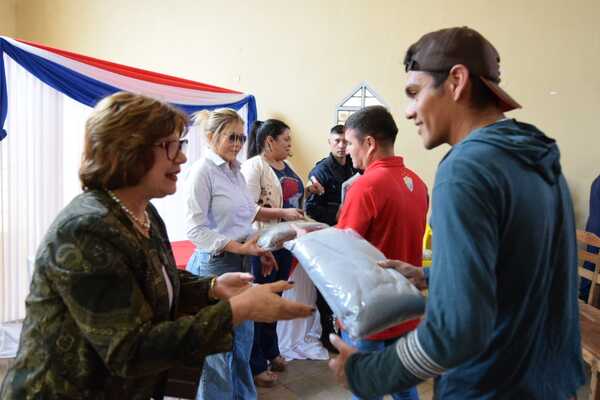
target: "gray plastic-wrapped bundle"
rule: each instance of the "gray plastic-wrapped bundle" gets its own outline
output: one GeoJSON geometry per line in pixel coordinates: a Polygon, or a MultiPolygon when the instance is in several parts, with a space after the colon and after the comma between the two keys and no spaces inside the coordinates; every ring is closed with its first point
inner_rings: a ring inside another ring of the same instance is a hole
{"type": "Polygon", "coordinates": [[[423,314],[425,309],[424,295],[402,275],[393,269],[385,269],[378,266],[376,262],[386,259],[382,253],[352,230],[342,230],[334,228],[329,228],[307,234],[285,244],[297,259],[330,306],[336,316],[340,319],[351,336],[362,338],[423,314]]]}
{"type": "Polygon", "coordinates": [[[310,232],[329,227],[329,225],[314,221],[301,221],[282,222],[272,225],[260,231],[257,245],[263,249],[269,251],[274,251],[283,248],[284,241],[285,242],[296,238],[298,229],[310,232]]]}

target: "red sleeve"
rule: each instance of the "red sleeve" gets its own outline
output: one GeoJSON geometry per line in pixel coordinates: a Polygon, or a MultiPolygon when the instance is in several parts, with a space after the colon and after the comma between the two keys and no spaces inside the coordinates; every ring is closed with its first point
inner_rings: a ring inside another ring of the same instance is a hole
{"type": "Polygon", "coordinates": [[[376,215],[376,209],[371,189],[358,186],[355,185],[349,191],[343,205],[338,222],[336,227],[342,229],[351,228],[364,237],[368,231],[372,222],[376,215]]]}

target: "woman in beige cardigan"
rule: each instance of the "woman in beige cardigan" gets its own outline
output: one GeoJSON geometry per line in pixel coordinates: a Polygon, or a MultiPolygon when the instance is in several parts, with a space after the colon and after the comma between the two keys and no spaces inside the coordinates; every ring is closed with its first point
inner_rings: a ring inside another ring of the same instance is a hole
{"type": "MultiPolygon", "coordinates": [[[[305,189],[302,181],[285,160],[290,155],[291,145],[290,129],[284,122],[274,119],[270,119],[263,122],[259,121],[255,123],[249,136],[248,151],[248,159],[243,164],[241,169],[246,181],[248,190],[256,203],[259,212],[264,216],[268,215],[273,218],[266,222],[257,223],[261,228],[284,220],[288,221],[301,219],[305,216],[302,207],[305,189]]],[[[272,386],[278,377],[272,371],[283,371],[286,363],[280,354],[275,323],[256,323],[253,348],[250,362],[257,386],[272,386]]],[[[292,261],[292,255],[288,250],[283,249],[273,252],[279,268],[267,276],[262,276],[259,258],[255,257],[251,260],[253,273],[259,283],[288,279],[292,261]]],[[[319,190],[315,186],[308,190],[319,190]]]]}

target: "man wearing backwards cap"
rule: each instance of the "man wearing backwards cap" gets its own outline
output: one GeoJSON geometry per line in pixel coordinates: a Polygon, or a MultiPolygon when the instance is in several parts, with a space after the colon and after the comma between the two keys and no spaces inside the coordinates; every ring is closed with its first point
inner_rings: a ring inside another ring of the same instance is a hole
{"type": "Polygon", "coordinates": [[[341,355],[330,363],[339,380],[347,384],[354,393],[366,398],[399,391],[435,376],[435,399],[570,399],[585,381],[581,356],[577,296],[577,254],[573,209],[570,194],[561,170],[557,144],[534,126],[506,118],[503,113],[521,106],[500,87],[499,57],[495,48],[477,31],[464,27],[447,29],[426,34],[408,49],[404,62],[408,76],[406,91],[409,101],[406,111],[407,118],[414,121],[427,150],[448,142],[452,147],[439,166],[432,195],[433,262],[430,275],[399,261],[387,261],[385,266],[394,267],[421,287],[430,286],[426,316],[419,326],[382,352],[360,354],[336,337],[331,339],[341,355]]]}

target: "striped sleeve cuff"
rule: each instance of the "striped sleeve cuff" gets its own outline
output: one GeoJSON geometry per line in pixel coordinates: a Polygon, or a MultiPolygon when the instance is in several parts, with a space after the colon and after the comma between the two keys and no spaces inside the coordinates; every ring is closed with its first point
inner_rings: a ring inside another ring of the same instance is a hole
{"type": "Polygon", "coordinates": [[[431,358],[424,350],[419,341],[417,332],[417,329],[400,338],[395,345],[397,354],[401,362],[408,371],[416,377],[422,380],[426,380],[442,374],[446,370],[444,368],[431,359],[431,358]]]}

